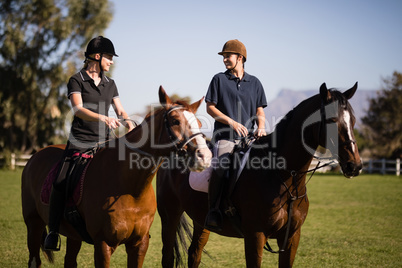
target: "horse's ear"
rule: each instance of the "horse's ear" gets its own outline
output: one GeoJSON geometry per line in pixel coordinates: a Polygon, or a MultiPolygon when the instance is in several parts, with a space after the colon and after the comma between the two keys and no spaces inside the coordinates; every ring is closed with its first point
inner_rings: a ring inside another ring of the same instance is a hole
{"type": "Polygon", "coordinates": [[[172,102],[171,100],[167,94],[162,86],[160,86],[159,91],[159,100],[161,105],[166,109],[170,108],[171,104],[172,106],[172,102]]]}
{"type": "Polygon", "coordinates": [[[358,85],[358,82],[356,82],[354,86],[343,93],[343,94],[346,98],[347,99],[351,99],[355,93],[357,89],[358,85]]]}
{"type": "Polygon", "coordinates": [[[195,102],[194,103],[190,105],[190,110],[195,114],[201,104],[204,99],[204,97],[202,97],[199,101],[195,102]]]}
{"type": "Polygon", "coordinates": [[[327,88],[326,83],[323,83],[320,87],[320,93],[321,99],[325,102],[323,103],[328,103],[331,99],[331,95],[328,89],[327,88]]]}

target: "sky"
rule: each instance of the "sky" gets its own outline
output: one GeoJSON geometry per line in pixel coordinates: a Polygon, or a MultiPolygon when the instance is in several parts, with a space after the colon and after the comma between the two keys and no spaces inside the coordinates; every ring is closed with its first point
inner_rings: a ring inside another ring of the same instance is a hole
{"type": "MultiPolygon", "coordinates": [[[[402,0],[339,0],[333,1],[311,0],[295,1],[285,0],[277,1],[265,0],[231,1],[209,0],[163,1],[149,0],[137,1],[111,0],[113,7],[113,19],[103,35],[113,41],[118,57],[114,57],[114,67],[111,76],[117,84],[121,100],[125,109],[129,114],[143,113],[148,105],[158,102],[158,89],[161,84],[168,94],[177,94],[183,97],[188,96],[194,102],[205,96],[210,82],[214,74],[225,70],[220,53],[225,42],[231,39],[238,39],[246,45],[248,57],[245,67],[246,72],[257,77],[263,85],[268,102],[274,99],[282,89],[300,90],[317,89],[324,82],[331,88],[348,89],[358,80],[360,90],[381,89],[383,78],[390,77],[394,71],[402,72],[402,0]]],[[[197,114],[206,115],[204,103],[197,114]]]]}

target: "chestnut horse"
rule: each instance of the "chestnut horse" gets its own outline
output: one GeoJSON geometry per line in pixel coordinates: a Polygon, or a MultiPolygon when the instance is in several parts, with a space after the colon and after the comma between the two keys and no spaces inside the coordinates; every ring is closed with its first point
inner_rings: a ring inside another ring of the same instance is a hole
{"type": "MultiPolygon", "coordinates": [[[[211,154],[207,147],[205,138],[199,130],[199,123],[194,114],[202,102],[202,99],[190,105],[182,102],[173,103],[162,87],[159,88],[159,98],[162,108],[148,115],[141,124],[121,138],[109,141],[104,148],[100,149],[93,158],[86,171],[83,186],[82,200],[77,206],[79,212],[85,222],[87,230],[94,243],[94,258],[96,267],[109,267],[111,255],[120,244],[125,244],[127,255],[127,267],[142,267],[144,259],[149,243],[149,232],[156,210],[155,194],[151,183],[158,168],[178,152],[185,152],[188,157],[186,161],[189,169],[200,171],[210,165],[211,154]]],[[[40,251],[46,232],[45,226],[48,221],[48,205],[43,204],[40,199],[42,186],[47,175],[52,167],[61,159],[64,146],[49,146],[34,154],[25,167],[22,176],[22,208],[24,220],[28,230],[29,267],[41,267],[40,251]]],[[[63,220],[60,227],[60,233],[67,237],[67,243],[65,261],[65,267],[77,267],[76,257],[81,247],[82,239],[77,232],[70,224],[63,220]]],[[[53,258],[51,252],[44,251],[47,257],[53,258]]]]}
{"type": "MultiPolygon", "coordinates": [[[[230,198],[238,216],[238,224],[233,224],[233,220],[226,215],[223,216],[223,229],[217,233],[224,236],[244,238],[246,263],[247,267],[261,267],[263,250],[269,238],[276,239],[279,247],[279,267],[292,267],[300,239],[301,227],[306,218],[309,205],[306,184],[306,175],[318,145],[329,149],[339,162],[345,177],[357,176],[360,172],[362,165],[353,132],[355,120],[352,109],[348,101],[354,94],[357,88],[357,83],[344,93],[334,90],[328,90],[325,83],[320,88],[320,93],[302,102],[282,119],[273,133],[258,139],[251,145],[248,163],[240,175],[230,198]],[[266,164],[271,161],[271,166],[266,164]]],[[[160,169],[157,175],[157,190],[158,210],[162,223],[162,267],[180,266],[182,264],[176,235],[183,234],[183,224],[187,223],[182,214],[186,212],[193,221],[192,241],[188,251],[188,267],[198,267],[201,261],[201,255],[211,233],[203,227],[208,208],[208,197],[206,193],[193,190],[189,183],[189,173],[176,169],[160,169]]]]}

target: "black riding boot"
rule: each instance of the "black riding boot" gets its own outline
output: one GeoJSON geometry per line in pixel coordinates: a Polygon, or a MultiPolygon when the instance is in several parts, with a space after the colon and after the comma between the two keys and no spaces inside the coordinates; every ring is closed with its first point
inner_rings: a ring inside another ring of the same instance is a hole
{"type": "Polygon", "coordinates": [[[65,197],[64,191],[60,191],[53,186],[50,199],[49,212],[49,224],[48,222],[49,229],[49,233],[45,239],[44,246],[45,250],[59,251],[60,247],[61,241],[59,233],[59,227],[61,220],[63,216],[65,197]]]}
{"type": "Polygon", "coordinates": [[[217,232],[222,230],[222,214],[219,208],[220,204],[222,191],[223,181],[223,176],[222,172],[218,172],[214,171],[212,174],[209,184],[208,192],[209,211],[206,217],[205,224],[205,228],[211,231],[217,232]]]}

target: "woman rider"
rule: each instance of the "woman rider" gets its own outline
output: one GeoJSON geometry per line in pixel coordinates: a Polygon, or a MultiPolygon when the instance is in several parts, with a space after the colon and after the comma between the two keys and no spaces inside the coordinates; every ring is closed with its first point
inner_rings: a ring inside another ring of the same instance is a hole
{"type": "MultiPolygon", "coordinates": [[[[44,248],[47,250],[60,250],[60,245],[59,226],[64,212],[66,177],[68,171],[72,163],[71,156],[76,153],[82,153],[102,142],[108,139],[109,135],[109,128],[115,129],[121,125],[118,119],[107,116],[111,104],[119,119],[130,119],[123,108],[121,103],[115,82],[103,73],[108,71],[113,62],[113,56],[118,56],[115,52],[113,43],[107,38],[99,36],[90,41],[86,47],[84,66],[81,70],[70,78],[67,86],[68,90],[68,97],[74,112],[74,116],[69,137],[66,148],[63,155],[63,161],[56,180],[53,185],[50,199],[49,214],[49,233],[45,239],[44,248]]],[[[135,127],[131,121],[127,120],[126,125],[130,131],[135,127]]]]}

